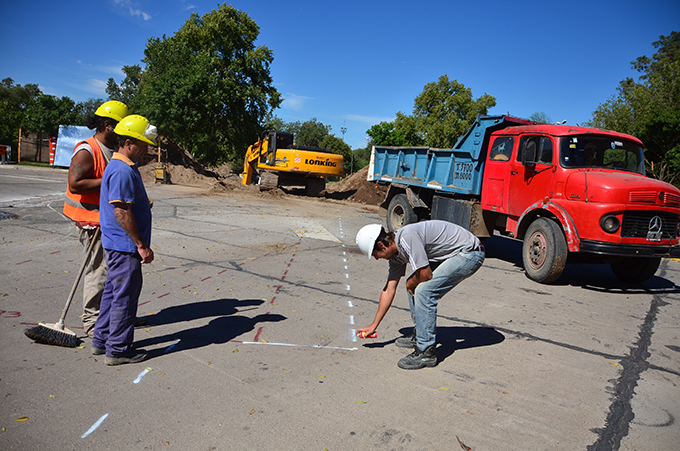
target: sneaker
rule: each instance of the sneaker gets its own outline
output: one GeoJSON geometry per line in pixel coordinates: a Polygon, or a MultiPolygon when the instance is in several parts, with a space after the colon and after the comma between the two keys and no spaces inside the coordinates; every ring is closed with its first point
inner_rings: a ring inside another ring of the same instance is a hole
{"type": "Polygon", "coordinates": [[[396,339],[395,343],[397,347],[415,349],[416,347],[416,331],[414,327],[412,334],[408,336],[400,337],[396,339]]]}
{"type": "Polygon", "coordinates": [[[136,363],[142,362],[147,358],[147,354],[142,352],[137,353],[133,351],[127,355],[115,356],[105,356],[105,364],[110,366],[117,365],[136,363]]]}
{"type": "Polygon", "coordinates": [[[105,348],[103,348],[92,346],[91,349],[91,353],[96,356],[99,355],[104,355],[106,351],[105,348]]]}
{"type": "Polygon", "coordinates": [[[419,369],[425,367],[434,367],[437,363],[436,353],[435,349],[436,345],[432,345],[423,351],[420,351],[416,346],[414,352],[403,358],[398,361],[398,367],[404,369],[419,369]]]}

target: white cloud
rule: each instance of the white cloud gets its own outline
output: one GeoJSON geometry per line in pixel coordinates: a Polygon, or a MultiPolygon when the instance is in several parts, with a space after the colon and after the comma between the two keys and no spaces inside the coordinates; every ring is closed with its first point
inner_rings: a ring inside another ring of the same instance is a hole
{"type": "Polygon", "coordinates": [[[301,96],[291,93],[287,93],[284,97],[284,99],[281,105],[281,108],[291,110],[298,111],[302,111],[304,108],[307,100],[312,100],[315,98],[309,97],[301,96]]]}
{"type": "Polygon", "coordinates": [[[107,81],[96,79],[89,79],[84,86],[82,86],[83,90],[90,93],[94,94],[100,97],[106,96],[107,81]]]}
{"type": "Polygon", "coordinates": [[[131,0],[113,0],[115,4],[116,4],[123,8],[128,10],[129,14],[134,17],[142,17],[144,21],[149,21],[152,17],[151,15],[139,9],[137,9],[131,0]]]}

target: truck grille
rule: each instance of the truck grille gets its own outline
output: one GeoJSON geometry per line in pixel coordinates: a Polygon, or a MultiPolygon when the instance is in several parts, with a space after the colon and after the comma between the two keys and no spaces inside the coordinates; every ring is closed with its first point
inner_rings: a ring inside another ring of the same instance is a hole
{"type": "Polygon", "coordinates": [[[637,202],[652,203],[656,203],[657,196],[657,192],[653,191],[649,192],[638,191],[634,192],[630,192],[629,197],[630,202],[639,203],[637,202]]]}
{"type": "Polygon", "coordinates": [[[657,230],[650,230],[650,226],[653,218],[658,217],[661,219],[661,239],[673,239],[677,238],[677,231],[678,215],[666,212],[644,211],[623,212],[623,218],[621,232],[621,237],[642,238],[647,238],[650,231],[653,232],[657,230]]]}
{"type": "Polygon", "coordinates": [[[667,206],[672,206],[676,207],[680,206],[680,196],[678,196],[674,194],[666,193],[664,199],[664,204],[667,206]]]}
{"type": "Polygon", "coordinates": [[[680,196],[666,192],[659,193],[655,191],[634,191],[629,193],[629,201],[632,203],[650,203],[654,204],[657,203],[657,199],[660,199],[661,203],[666,206],[676,207],[680,206],[680,196]]]}

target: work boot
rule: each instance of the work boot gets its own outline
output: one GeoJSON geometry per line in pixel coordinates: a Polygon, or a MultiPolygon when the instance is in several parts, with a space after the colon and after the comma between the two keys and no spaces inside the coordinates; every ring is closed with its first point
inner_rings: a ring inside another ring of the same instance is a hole
{"type": "Polygon", "coordinates": [[[92,345],[91,350],[92,355],[98,356],[99,355],[104,355],[106,351],[105,348],[101,348],[93,346],[92,345]]]}
{"type": "Polygon", "coordinates": [[[437,365],[436,350],[435,351],[436,345],[431,345],[423,351],[421,351],[416,347],[414,352],[403,358],[398,361],[399,368],[406,369],[419,369],[425,367],[433,367],[437,365]]]}
{"type": "Polygon", "coordinates": [[[396,347],[415,349],[416,347],[416,330],[414,327],[412,334],[408,336],[400,337],[395,340],[396,347]]]}
{"type": "Polygon", "coordinates": [[[147,357],[147,353],[132,351],[126,355],[114,356],[105,356],[105,364],[110,366],[117,365],[136,363],[143,362],[147,357]]]}

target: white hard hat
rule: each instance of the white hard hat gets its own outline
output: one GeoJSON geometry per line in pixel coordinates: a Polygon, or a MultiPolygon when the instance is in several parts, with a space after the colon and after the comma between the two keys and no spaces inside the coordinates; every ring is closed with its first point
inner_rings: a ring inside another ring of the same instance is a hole
{"type": "Polygon", "coordinates": [[[361,252],[367,255],[370,260],[374,247],[376,241],[380,235],[383,227],[379,224],[370,224],[361,228],[357,234],[356,238],[356,242],[361,252]]]}

